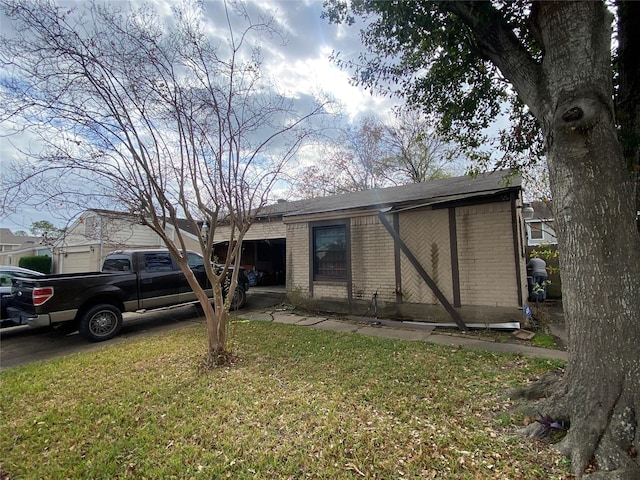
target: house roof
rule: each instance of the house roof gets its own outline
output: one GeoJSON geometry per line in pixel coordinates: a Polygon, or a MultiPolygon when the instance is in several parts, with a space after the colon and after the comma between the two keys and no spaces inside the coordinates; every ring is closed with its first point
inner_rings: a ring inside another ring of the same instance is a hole
{"type": "Polygon", "coordinates": [[[394,187],[355,192],[333,196],[315,198],[290,202],[279,202],[265,208],[261,216],[283,216],[288,217],[329,212],[336,212],[348,210],[372,208],[388,208],[399,209],[430,205],[498,194],[502,192],[521,189],[521,180],[520,176],[506,177],[510,172],[504,171],[478,175],[477,177],[465,176],[443,179],[394,187]]]}
{"type": "MultiPolygon", "coordinates": [[[[82,213],[93,212],[99,215],[114,218],[121,218],[136,223],[140,221],[139,215],[124,212],[102,209],[89,209],[82,213]]],[[[183,231],[196,236],[200,235],[199,229],[194,229],[190,221],[186,219],[177,219],[176,226],[183,231]]],[[[172,220],[168,220],[169,225],[173,225],[172,220]]]]}
{"type": "Polygon", "coordinates": [[[534,210],[534,214],[533,219],[544,219],[549,220],[554,218],[552,207],[552,201],[534,201],[530,203],[534,210]]]}
{"type": "Polygon", "coordinates": [[[0,228],[0,244],[3,245],[14,246],[13,250],[18,250],[24,248],[32,248],[35,246],[41,246],[41,237],[14,235],[10,229],[6,228],[0,228]]]}

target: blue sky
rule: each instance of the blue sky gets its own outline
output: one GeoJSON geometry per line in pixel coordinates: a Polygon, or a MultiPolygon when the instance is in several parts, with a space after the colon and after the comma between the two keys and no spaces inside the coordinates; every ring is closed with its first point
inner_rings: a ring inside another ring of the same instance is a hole
{"type": "MultiPolygon", "coordinates": [[[[356,58],[362,49],[359,39],[359,26],[350,27],[331,25],[321,17],[323,1],[303,0],[252,0],[245,3],[247,12],[253,22],[265,17],[272,17],[282,35],[268,39],[261,44],[264,72],[277,81],[279,89],[298,101],[301,109],[307,107],[318,92],[331,95],[340,105],[340,112],[345,118],[353,119],[361,115],[373,114],[381,116],[389,115],[392,103],[389,99],[376,96],[349,83],[349,72],[341,70],[328,58],[333,51],[339,51],[343,59],[356,58]]],[[[53,205],[39,211],[26,206],[21,207],[17,212],[0,217],[0,226],[16,230],[28,230],[33,221],[46,219],[61,227],[74,212],[61,210],[53,205]]],[[[8,160],[17,158],[19,148],[32,144],[34,139],[25,134],[6,136],[7,126],[0,124],[0,158],[5,168],[8,160]]],[[[223,4],[220,0],[204,1],[205,14],[209,22],[209,30],[212,36],[218,35],[221,28],[225,28],[223,4]]],[[[154,0],[150,2],[160,13],[169,14],[173,1],[163,0],[154,0]]],[[[0,28],[5,36],[11,29],[4,18],[0,18],[0,28]]],[[[80,2],[64,2],[72,5],[80,2]]]]}

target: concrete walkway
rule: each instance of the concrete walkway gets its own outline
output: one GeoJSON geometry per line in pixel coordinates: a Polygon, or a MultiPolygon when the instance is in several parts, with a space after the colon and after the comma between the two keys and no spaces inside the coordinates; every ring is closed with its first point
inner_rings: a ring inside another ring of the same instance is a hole
{"type": "MultiPolygon", "coordinates": [[[[373,322],[371,318],[353,317],[338,319],[327,316],[307,316],[277,307],[241,312],[237,316],[247,319],[258,321],[267,321],[349,333],[354,333],[393,339],[412,341],[420,341],[463,348],[488,350],[503,353],[507,353],[539,358],[567,360],[567,351],[542,348],[516,343],[504,343],[479,338],[469,334],[460,333],[450,334],[440,333],[427,324],[406,323],[390,320],[377,320],[373,322]]],[[[563,330],[556,326],[556,331],[551,333],[558,336],[563,334],[563,330]]]]}

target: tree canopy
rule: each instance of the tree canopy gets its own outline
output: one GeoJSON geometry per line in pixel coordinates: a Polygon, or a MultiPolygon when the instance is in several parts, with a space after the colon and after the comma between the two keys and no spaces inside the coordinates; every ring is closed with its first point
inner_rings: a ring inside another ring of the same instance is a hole
{"type": "MultiPolygon", "coordinates": [[[[496,168],[512,167],[523,168],[538,163],[545,155],[544,141],[541,131],[541,113],[536,106],[545,92],[540,70],[547,47],[535,20],[540,9],[537,3],[524,0],[505,2],[458,2],[409,0],[401,2],[369,0],[327,0],[323,16],[331,22],[354,24],[356,15],[369,19],[368,28],[361,31],[361,38],[368,51],[355,60],[343,60],[338,51],[333,56],[339,64],[353,71],[353,79],[357,84],[384,94],[405,98],[409,104],[439,116],[438,129],[445,138],[463,146],[469,158],[476,161],[479,168],[487,168],[493,150],[486,148],[491,142],[488,130],[490,126],[509,125],[499,129],[499,141],[493,146],[502,152],[496,168]]],[[[637,33],[639,8],[634,2],[615,2],[616,32],[611,41],[613,52],[610,77],[615,87],[613,91],[618,128],[630,172],[640,179],[639,92],[640,62],[635,54],[639,42],[637,33]]]]}
{"type": "Polygon", "coordinates": [[[326,142],[321,148],[323,161],[302,168],[295,178],[297,194],[309,198],[421,182],[450,176],[460,167],[459,149],[444,141],[433,126],[433,120],[419,111],[397,107],[393,112],[393,117],[385,120],[368,116],[352,122],[340,129],[336,138],[326,142]]]}

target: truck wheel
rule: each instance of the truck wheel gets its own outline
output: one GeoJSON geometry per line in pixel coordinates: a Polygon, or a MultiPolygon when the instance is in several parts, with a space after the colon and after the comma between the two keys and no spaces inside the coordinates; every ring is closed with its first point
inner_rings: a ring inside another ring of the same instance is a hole
{"type": "Polygon", "coordinates": [[[121,330],[123,321],[121,311],[113,305],[104,304],[97,305],[84,312],[79,322],[79,333],[92,342],[96,342],[108,340],[117,335],[121,330]]]}
{"type": "Polygon", "coordinates": [[[230,310],[237,310],[243,307],[246,302],[246,292],[244,288],[239,285],[236,288],[235,292],[230,304],[230,310]]]}

